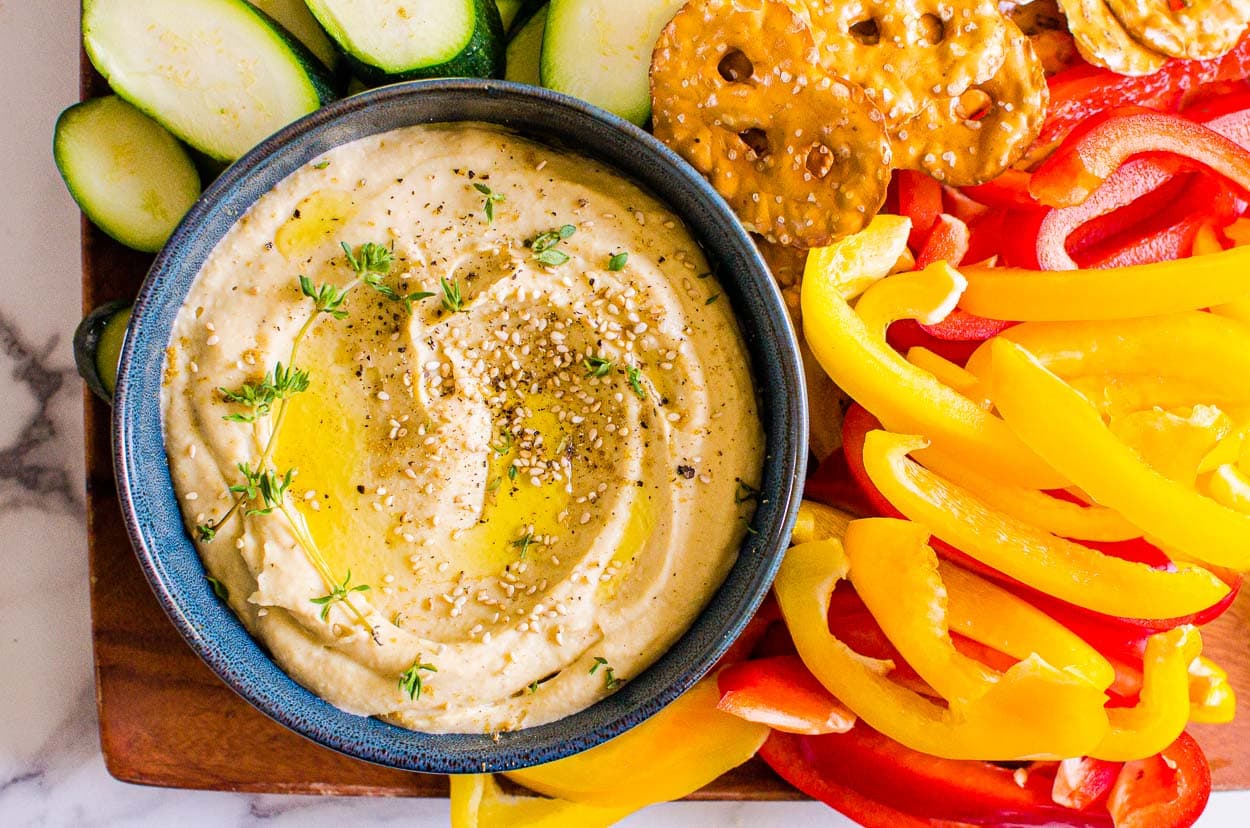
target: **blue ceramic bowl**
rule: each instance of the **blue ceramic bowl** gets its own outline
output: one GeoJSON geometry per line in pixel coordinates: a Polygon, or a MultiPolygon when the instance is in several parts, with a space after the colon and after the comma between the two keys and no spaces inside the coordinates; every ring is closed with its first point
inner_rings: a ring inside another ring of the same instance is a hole
{"type": "Polygon", "coordinates": [[[442,773],[498,771],[554,760],[603,742],[650,717],[703,676],[734,640],[768,591],[795,520],[807,450],[806,394],[795,337],[779,293],[757,251],[728,206],[700,176],[654,138],[624,120],[579,101],[550,91],[498,81],[447,80],[404,83],[356,95],[319,110],[270,137],[223,173],[192,208],[155,261],[137,297],[121,356],[113,413],[114,464],[125,521],[141,565],[161,605],[187,642],[218,676],[266,715],[316,742],[355,757],[400,769],[442,773]],[[501,125],[549,144],[568,147],[600,159],[652,191],[683,218],[715,267],[740,323],[752,361],[766,436],[766,467],[753,526],[728,577],[694,625],[652,666],[596,705],[553,723],[499,735],[418,733],[339,710],[299,685],[278,667],[211,590],[196,549],[184,529],[166,457],[159,403],[165,350],[178,312],[203,262],[237,218],[283,178],[335,146],[366,136],[414,124],[478,120],[501,125]]]}

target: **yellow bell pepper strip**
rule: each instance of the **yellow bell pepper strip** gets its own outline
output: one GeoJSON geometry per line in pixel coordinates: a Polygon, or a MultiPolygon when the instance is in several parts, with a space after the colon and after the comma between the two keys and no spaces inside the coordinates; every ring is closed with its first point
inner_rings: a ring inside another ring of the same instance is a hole
{"type": "Polygon", "coordinates": [[[618,737],[576,755],[542,765],[508,772],[508,778],[544,795],[598,807],[637,810],[649,804],[673,800],[687,796],[753,756],[768,736],[769,728],[716,709],[720,698],[715,677],[705,678],[656,715],[618,737]]]}
{"type": "Polygon", "coordinates": [[[1230,464],[1223,464],[1216,468],[1209,477],[1206,483],[1206,489],[1211,498],[1223,506],[1242,514],[1250,514],[1250,482],[1237,466],[1230,464]]]}
{"type": "Polygon", "coordinates": [[[1205,656],[1199,656],[1189,665],[1189,677],[1190,721],[1208,724],[1221,724],[1231,722],[1234,718],[1236,707],[1236,697],[1226,671],[1205,656]]]}
{"type": "Polygon", "coordinates": [[[1111,418],[1109,424],[1111,432],[1133,450],[1150,467],[1169,479],[1190,488],[1194,487],[1203,460],[1232,429],[1232,420],[1216,406],[1196,405],[1188,412],[1175,413],[1158,407],[1111,418]]]}
{"type": "Polygon", "coordinates": [[[981,383],[980,378],[969,372],[961,366],[922,346],[913,346],[906,351],[906,360],[921,370],[932,374],[944,384],[972,400],[983,409],[989,410],[993,407],[987,397],[978,396],[977,391],[981,383]]]}
{"type": "Polygon", "coordinates": [[[1178,738],[1188,722],[1190,710],[1189,666],[1201,653],[1202,639],[1196,627],[1183,626],[1150,637],[1147,641],[1143,663],[1143,683],[1138,705],[1127,708],[1112,708],[1108,710],[1111,728],[1104,740],[1089,755],[1095,758],[1113,761],[1129,761],[1153,755],[1161,751],[1178,738]]]}
{"type": "Polygon", "coordinates": [[[1101,690],[1110,687],[1115,678],[1115,670],[1108,660],[1081,638],[1043,611],[1005,589],[946,561],[941,561],[937,570],[947,592],[947,610],[950,629],[986,646],[1022,660],[1035,653],[1048,663],[1062,668],[1083,678],[1101,690]]]}
{"type": "Polygon", "coordinates": [[[911,225],[910,220],[904,217],[882,214],[873,218],[868,228],[827,247],[812,249],[808,254],[804,271],[805,280],[810,273],[819,273],[844,301],[851,301],[878,280],[893,272],[904,255],[910,256],[907,240],[911,225]]]}
{"type": "Polygon", "coordinates": [[[1208,255],[1221,252],[1225,249],[1219,238],[1218,232],[1215,226],[1210,222],[1202,224],[1195,234],[1192,243],[1192,256],[1208,255]]]}
{"type": "Polygon", "coordinates": [[[908,664],[942,697],[967,703],[982,697],[996,682],[998,673],[958,651],[950,637],[947,622],[947,594],[938,572],[937,554],[927,546],[929,531],[918,524],[888,518],[856,520],[849,525],[844,542],[844,550],[849,562],[851,580],[857,593],[892,644],[896,647],[908,664]]]}
{"type": "Polygon", "coordinates": [[[1239,390],[1230,387],[1214,393],[1209,386],[1182,378],[1139,375],[1104,375],[1065,377],[1068,383],[1083,396],[1106,418],[1114,418],[1157,407],[1168,409],[1182,408],[1200,400],[1217,406],[1237,422],[1250,419],[1250,401],[1243,398],[1239,401],[1232,398],[1239,390]]]}
{"type": "Polygon", "coordinates": [[[1079,677],[1057,670],[1034,656],[1017,663],[979,699],[966,703],[951,698],[945,707],[897,684],[882,674],[881,662],[861,656],[829,632],[828,615],[831,591],[849,572],[849,563],[841,542],[831,539],[791,547],[785,556],[774,587],[784,617],[800,657],[815,677],[836,697],[874,729],[912,749],[944,758],[995,760],[1066,757],[1086,754],[1105,738],[1108,728],[1103,692],[1079,677]]]}
{"type": "Polygon", "coordinates": [[[923,438],[874,430],[866,435],[863,456],[866,471],[873,483],[898,510],[962,552],[1024,584],[1066,602],[1109,615],[1130,618],[1161,619],[1190,615],[1210,607],[1228,593],[1228,585],[1201,567],[1177,564],[1175,571],[1156,569],[1141,563],[1125,560],[1059,537],[990,507],[965,491],[906,457],[927,444],[923,438]]]}
{"type": "Polygon", "coordinates": [[[518,796],[504,793],[491,774],[468,775],[464,774],[450,776],[450,821],[452,828],[607,828],[632,813],[636,809],[622,808],[605,808],[562,800],[531,796],[518,796]]]}
{"type": "Polygon", "coordinates": [[[1226,464],[1239,464],[1245,467],[1250,467],[1250,459],[1247,455],[1247,450],[1250,450],[1250,442],[1245,439],[1250,430],[1250,424],[1244,424],[1227,433],[1207,455],[1203,457],[1198,467],[1198,474],[1204,474],[1209,473],[1226,464]]]}
{"type": "MultiPolygon", "coordinates": [[[[1197,402],[1217,404],[1224,399],[1250,400],[1250,385],[1230,383],[1229,377],[1250,376],[1250,326],[1205,312],[1188,312],[1156,317],[1093,322],[1022,323],[1003,332],[999,337],[1020,344],[1048,369],[1065,380],[1080,376],[1104,375],[1127,376],[1157,376],[1186,380],[1206,390],[1202,396],[1180,401],[1177,405],[1191,405],[1197,402]]],[[[992,339],[974,351],[965,368],[972,373],[987,380],[992,339]]],[[[1144,407],[1171,405],[1160,400],[1144,407]]]]}
{"type": "Polygon", "coordinates": [[[959,306],[970,313],[991,318],[1030,321],[1101,320],[1143,317],[1200,309],[1237,300],[1247,294],[1247,274],[1250,270],[1250,248],[1240,247],[1205,256],[1104,269],[1048,271],[1003,267],[967,267],[962,272],[968,283],[959,306]]]}
{"type": "Polygon", "coordinates": [[[1001,338],[992,349],[992,395],[1002,416],[1019,436],[1097,502],[1117,511],[1165,546],[1183,551],[1187,557],[1215,565],[1241,570],[1250,569],[1250,515],[1240,513],[1164,477],[1150,467],[1111,433],[1091,404],[1031,356],[1023,347],[1001,338]]]}
{"type": "MultiPolygon", "coordinates": [[[[876,269],[861,277],[855,275],[868,267],[846,251],[890,243],[904,244],[906,233],[886,216],[877,216],[867,229],[833,246],[810,253],[801,290],[803,329],[814,356],[835,383],[891,428],[923,433],[945,450],[963,457],[990,476],[1037,489],[1061,485],[1065,482],[1019,442],[1002,421],[937,380],[934,376],[911,365],[886,343],[884,328],[870,330],[846,301],[842,286],[885,274],[876,269]]],[[[944,293],[926,313],[917,314],[931,319],[931,314],[953,306],[959,295],[959,283],[948,277],[944,293]]]]}
{"type": "Polygon", "coordinates": [[[1142,532],[1114,511],[1097,505],[1085,506],[1057,498],[1038,490],[1022,488],[989,479],[955,458],[928,448],[923,453],[925,467],[968,492],[988,506],[1018,520],[1030,523],[1060,537],[1096,541],[1119,541],[1139,537],[1142,532]]]}
{"type": "Polygon", "coordinates": [[[842,539],[847,526],[854,518],[840,510],[811,500],[803,500],[800,505],[794,529],[792,533],[792,545],[830,538],[842,539]]]}

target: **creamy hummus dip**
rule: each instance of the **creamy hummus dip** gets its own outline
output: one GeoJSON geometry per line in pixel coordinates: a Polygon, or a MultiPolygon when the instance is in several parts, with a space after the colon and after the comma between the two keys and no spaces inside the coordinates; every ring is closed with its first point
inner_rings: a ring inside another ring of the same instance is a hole
{"type": "Polygon", "coordinates": [[[167,355],[163,407],[167,446],[178,497],[211,579],[243,622],[294,679],[344,710],[431,732],[499,732],[547,723],[585,708],[642,672],[686,630],[726,576],[748,527],[763,460],[763,439],[744,344],[722,291],[692,236],[666,207],[608,167],[483,125],[410,127],[340,146],[281,182],[238,221],[207,260],[181,311],[167,355]],[[278,364],[308,373],[266,404],[260,392],[278,364]]]}

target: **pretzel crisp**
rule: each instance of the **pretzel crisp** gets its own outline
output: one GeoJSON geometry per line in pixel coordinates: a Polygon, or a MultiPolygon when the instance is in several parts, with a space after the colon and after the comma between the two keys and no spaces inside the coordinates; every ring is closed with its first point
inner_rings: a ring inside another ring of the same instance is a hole
{"type": "Polygon", "coordinates": [[[1111,12],[1104,0],[1059,0],[1059,5],[1065,15],[1079,52],[1086,61],[1124,75],[1140,76],[1153,73],[1164,66],[1165,56],[1140,44],[1111,12]]]}
{"type": "Polygon", "coordinates": [[[896,167],[922,170],[940,181],[957,186],[975,185],[990,180],[1021,158],[1040,131],[1048,99],[1044,70],[1029,41],[1013,22],[1004,21],[1012,30],[1011,45],[1005,61],[995,76],[970,88],[960,96],[933,98],[917,116],[897,130],[893,144],[896,167]]]}
{"type": "Polygon", "coordinates": [[[1142,44],[1163,54],[1177,58],[1202,60],[1220,57],[1235,46],[1250,23],[1250,0],[1185,0],[1176,4],[1169,0],[1105,0],[1107,6],[1118,21],[1142,44]]]}
{"type": "Polygon", "coordinates": [[[881,109],[891,127],[914,118],[932,96],[954,97],[994,76],[1004,62],[1009,47],[1008,32],[993,0],[801,0],[808,10],[823,64],[832,72],[860,84],[881,109]]]}
{"type": "Polygon", "coordinates": [[[800,247],[822,246],[863,228],[883,203],[890,175],[890,147],[881,114],[858,86],[828,73],[817,63],[814,38],[804,19],[782,0],[692,0],[675,16],[662,33],[654,53],[651,70],[654,133],[706,176],[735,210],[746,227],[773,242],[800,247]]]}

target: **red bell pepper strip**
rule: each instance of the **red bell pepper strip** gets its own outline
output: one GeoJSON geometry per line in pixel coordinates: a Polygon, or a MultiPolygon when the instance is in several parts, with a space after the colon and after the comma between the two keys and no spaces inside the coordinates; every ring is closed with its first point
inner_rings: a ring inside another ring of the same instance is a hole
{"type": "Polygon", "coordinates": [[[915,270],[920,270],[937,261],[945,261],[954,266],[959,266],[967,252],[969,243],[969,231],[967,225],[960,219],[945,213],[939,213],[916,254],[915,270]]]}
{"type": "Polygon", "coordinates": [[[1036,208],[1038,204],[1029,191],[1031,175],[1025,171],[1008,168],[995,178],[983,184],[961,188],[962,192],[984,205],[1001,209],[1036,208]]]}
{"type": "Polygon", "coordinates": [[[1135,77],[1123,76],[1082,62],[1054,75],[1048,80],[1049,100],[1047,115],[1035,146],[1045,148],[1062,141],[1076,125],[1091,115],[1118,106],[1130,104],[1166,111],[1175,110],[1182,102],[1185,91],[1206,84],[1243,79],[1250,75],[1250,36],[1246,36],[1229,52],[1221,58],[1203,61],[1169,60],[1162,69],[1150,75],[1135,77]]]}
{"type": "Polygon", "coordinates": [[[1052,797],[1054,763],[1034,763],[1015,769],[984,762],[941,759],[908,748],[861,723],[846,733],[798,738],[798,754],[822,774],[873,800],[887,802],[899,810],[919,817],[976,824],[1045,825],[1049,824],[1107,826],[1112,823],[1107,813],[1083,813],[1055,803],[1052,797]]]}
{"type": "Polygon", "coordinates": [[[895,174],[898,202],[898,214],[908,217],[911,221],[911,226],[908,244],[913,251],[919,249],[942,211],[942,188],[940,183],[926,174],[911,170],[898,170],[895,174]]]}
{"type": "Polygon", "coordinates": [[[797,656],[781,656],[742,662],[722,670],[716,677],[721,696],[718,709],[751,721],[761,723],[783,732],[812,735],[847,732],[856,724],[856,717],[825,689],[797,656]]]}
{"type": "Polygon", "coordinates": [[[1079,757],[1061,761],[1056,772],[1051,794],[1053,802],[1069,809],[1086,811],[1105,803],[1117,779],[1123,764],[1087,757],[1079,757]]]}
{"type": "Polygon", "coordinates": [[[847,512],[857,516],[867,516],[875,513],[865,499],[861,490],[851,477],[843,451],[840,447],[820,462],[815,471],[804,482],[804,497],[847,512]]]}
{"type": "Polygon", "coordinates": [[[713,668],[713,672],[724,667],[746,661],[757,648],[771,624],[780,620],[780,610],[774,597],[769,594],[738,637],[713,668]]]}
{"type": "Polygon", "coordinates": [[[1103,115],[1090,119],[1091,124],[1080,136],[1066,142],[1037,169],[1030,183],[1030,191],[1041,203],[1056,207],[1066,207],[1081,203],[1131,156],[1149,152],[1168,152],[1197,162],[1223,176],[1243,191],[1250,192],[1250,152],[1233,141],[1205,126],[1178,116],[1132,107],[1111,110],[1103,115]]]}
{"type": "Polygon", "coordinates": [[[1210,768],[1205,756],[1195,740],[1183,732],[1174,743],[1158,755],[1125,763],[1109,796],[1108,809],[1117,828],[1183,828],[1194,824],[1206,806],[1211,790],[1210,768]]]}
{"type": "Polygon", "coordinates": [[[862,825],[896,828],[934,828],[930,820],[909,815],[889,805],[862,795],[841,784],[805,757],[801,751],[803,737],[774,731],[760,749],[758,755],[782,778],[800,791],[821,802],[862,825]]]}

